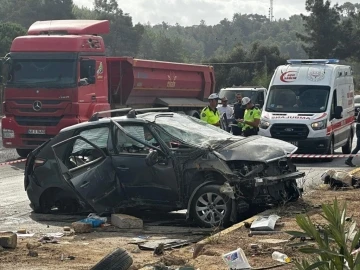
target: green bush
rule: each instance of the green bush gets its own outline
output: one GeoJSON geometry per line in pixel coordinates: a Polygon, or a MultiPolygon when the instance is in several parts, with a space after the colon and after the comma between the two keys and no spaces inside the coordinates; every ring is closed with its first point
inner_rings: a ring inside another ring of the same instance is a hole
{"type": "Polygon", "coordinates": [[[322,204],[322,216],[327,222],[327,224],[320,227],[313,224],[313,223],[308,215],[298,215],[296,218],[296,222],[303,232],[289,231],[288,234],[297,237],[309,237],[314,240],[317,246],[313,248],[308,247],[299,249],[300,252],[308,254],[315,254],[309,259],[303,259],[294,262],[298,270],[309,270],[313,269],[326,270],[341,270],[345,269],[356,270],[360,270],[360,254],[352,255],[350,253],[358,247],[360,236],[360,231],[355,231],[357,223],[346,219],[346,202],[341,207],[336,198],[332,204],[322,204]],[[355,234],[352,240],[349,238],[355,234]]]}

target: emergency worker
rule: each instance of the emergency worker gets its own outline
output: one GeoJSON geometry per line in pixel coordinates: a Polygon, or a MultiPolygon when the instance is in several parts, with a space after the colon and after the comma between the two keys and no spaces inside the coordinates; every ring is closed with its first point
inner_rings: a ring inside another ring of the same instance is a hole
{"type": "Polygon", "coordinates": [[[245,110],[242,105],[241,103],[242,99],[242,96],[239,92],[236,96],[237,101],[234,105],[234,119],[233,124],[236,124],[237,126],[232,125],[232,131],[233,135],[242,135],[242,130],[243,124],[237,121],[237,119],[243,119],[245,110]]]}
{"type": "MultiPolygon", "coordinates": [[[[360,148],[360,114],[359,112],[356,118],[356,132],[357,142],[356,146],[351,153],[353,155],[357,154],[359,152],[360,148]]],[[[345,164],[351,167],[356,167],[356,165],[352,163],[353,157],[354,156],[350,156],[345,162],[345,164]]]]}
{"type": "Polygon", "coordinates": [[[218,94],[214,93],[208,97],[209,105],[202,110],[201,115],[201,119],[209,124],[220,127],[220,113],[217,108],[219,98],[218,94]]]}
{"type": "Polygon", "coordinates": [[[238,123],[243,123],[243,127],[242,132],[243,130],[243,136],[248,137],[248,136],[257,135],[258,133],[258,128],[260,121],[261,116],[261,112],[259,108],[258,108],[252,103],[250,98],[246,97],[245,96],[242,100],[242,104],[246,109],[244,115],[244,119],[238,119],[238,123]]]}

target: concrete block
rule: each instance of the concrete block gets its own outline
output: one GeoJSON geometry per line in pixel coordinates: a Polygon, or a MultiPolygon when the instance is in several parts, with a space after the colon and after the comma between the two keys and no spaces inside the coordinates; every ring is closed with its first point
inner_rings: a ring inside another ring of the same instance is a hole
{"type": "Polygon", "coordinates": [[[4,247],[5,248],[16,248],[17,244],[17,234],[12,232],[0,232],[0,246],[4,247]]]}
{"type": "Polygon", "coordinates": [[[131,216],[123,214],[112,214],[111,217],[111,224],[119,228],[124,229],[142,229],[143,227],[143,222],[141,219],[131,216]]]}
{"type": "Polygon", "coordinates": [[[81,234],[82,233],[89,233],[93,231],[92,225],[87,223],[79,222],[76,222],[72,223],[72,228],[74,229],[75,233],[81,234]]]}

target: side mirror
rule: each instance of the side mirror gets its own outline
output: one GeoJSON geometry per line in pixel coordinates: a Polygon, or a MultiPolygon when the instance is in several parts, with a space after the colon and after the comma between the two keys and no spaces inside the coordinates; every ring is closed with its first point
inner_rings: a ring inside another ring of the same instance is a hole
{"type": "Polygon", "coordinates": [[[157,151],[151,151],[147,156],[145,160],[146,163],[148,167],[153,166],[158,163],[159,159],[159,156],[157,151]]]}
{"type": "Polygon", "coordinates": [[[343,113],[343,109],[342,106],[336,106],[334,112],[334,118],[337,119],[341,119],[343,118],[342,113],[343,113]]]}
{"type": "Polygon", "coordinates": [[[84,86],[89,85],[88,79],[87,78],[84,78],[80,79],[80,80],[78,84],[78,86],[84,86]]]}

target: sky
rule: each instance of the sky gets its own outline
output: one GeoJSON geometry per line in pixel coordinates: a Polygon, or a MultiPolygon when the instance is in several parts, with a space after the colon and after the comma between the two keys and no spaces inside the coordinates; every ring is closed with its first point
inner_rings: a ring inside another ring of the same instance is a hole
{"type": "MultiPolygon", "coordinates": [[[[119,6],[124,12],[132,16],[134,25],[139,22],[143,24],[149,23],[152,25],[160,23],[164,21],[172,25],[178,23],[183,26],[196,25],[203,19],[207,25],[213,25],[219,23],[222,19],[227,18],[231,20],[234,13],[255,13],[268,16],[270,4],[270,0],[130,0],[126,1],[122,0],[118,0],[119,6]]],[[[296,14],[305,13],[305,0],[273,0],[273,9],[274,19],[287,18],[292,15],[296,14]]],[[[89,8],[93,8],[93,0],[73,0],[73,2],[79,6],[84,6],[89,8]]],[[[330,3],[339,3],[340,5],[346,2],[350,2],[355,3],[360,2],[360,0],[337,0],[330,3]]]]}

